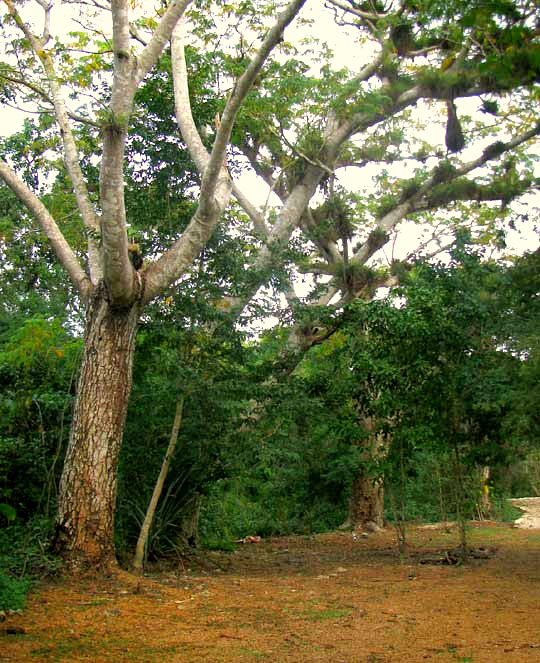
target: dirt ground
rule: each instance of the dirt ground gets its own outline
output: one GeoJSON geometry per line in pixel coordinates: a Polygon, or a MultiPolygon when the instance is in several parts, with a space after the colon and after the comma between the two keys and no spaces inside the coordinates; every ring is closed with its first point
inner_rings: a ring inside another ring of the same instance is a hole
{"type": "Polygon", "coordinates": [[[23,615],[10,615],[0,626],[0,661],[8,663],[125,663],[241,663],[245,662],[412,663],[421,662],[540,663],[540,530],[513,528],[509,525],[485,523],[470,526],[469,537],[474,556],[465,564],[453,563],[458,537],[454,528],[416,528],[409,531],[411,546],[407,559],[396,553],[394,531],[388,530],[365,537],[344,532],[313,536],[272,539],[238,546],[235,552],[213,552],[188,567],[153,569],[151,576],[140,581],[124,572],[110,579],[57,580],[43,583],[33,591],[23,615]]]}

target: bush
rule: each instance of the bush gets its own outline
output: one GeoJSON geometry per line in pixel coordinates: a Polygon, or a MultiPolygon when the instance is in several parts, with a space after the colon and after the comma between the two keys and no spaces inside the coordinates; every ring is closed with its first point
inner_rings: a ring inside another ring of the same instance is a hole
{"type": "Polygon", "coordinates": [[[55,574],[59,569],[61,563],[60,559],[49,552],[49,543],[53,529],[53,522],[48,518],[37,515],[24,524],[17,522],[6,527],[0,529],[0,572],[12,577],[43,577],[55,574]]]}
{"type": "Polygon", "coordinates": [[[0,572],[0,611],[13,610],[22,610],[25,606],[26,598],[30,584],[29,579],[17,579],[4,574],[0,572]]]}
{"type": "Polygon", "coordinates": [[[500,496],[496,496],[492,498],[493,516],[497,521],[510,523],[523,516],[523,511],[515,507],[508,501],[508,497],[500,496]]]}
{"type": "Polygon", "coordinates": [[[248,535],[279,536],[294,534],[308,534],[322,532],[334,529],[343,522],[347,512],[342,501],[337,504],[329,497],[323,494],[317,499],[310,495],[309,500],[301,489],[295,494],[292,489],[292,484],[280,485],[277,478],[264,484],[246,480],[220,480],[213,485],[208,496],[204,498],[200,516],[199,529],[201,545],[206,548],[230,549],[231,542],[248,535]]]}
{"type": "Polygon", "coordinates": [[[259,534],[259,525],[263,514],[260,506],[245,496],[237,482],[219,480],[212,488],[209,495],[204,499],[201,509],[199,525],[199,534],[202,547],[210,549],[230,549],[233,541],[247,535],[259,534]]]}

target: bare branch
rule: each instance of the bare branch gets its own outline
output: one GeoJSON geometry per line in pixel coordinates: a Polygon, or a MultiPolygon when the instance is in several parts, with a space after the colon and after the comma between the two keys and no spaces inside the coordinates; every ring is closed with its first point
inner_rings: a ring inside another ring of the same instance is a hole
{"type": "MultiPolygon", "coordinates": [[[[101,278],[101,269],[96,238],[99,232],[99,222],[89,198],[83,174],[80,165],[78,149],[69,122],[68,113],[51,56],[43,47],[46,33],[44,39],[37,39],[28,27],[22,20],[11,0],[4,0],[11,15],[19,28],[23,31],[40,62],[45,73],[50,90],[50,95],[64,148],[64,160],[73,185],[74,192],[83,221],[89,232],[88,244],[89,248],[89,261],[91,278],[94,284],[101,278]]],[[[45,3],[47,13],[50,8],[49,3],[45,3]]]]}
{"type": "MultiPolygon", "coordinates": [[[[454,240],[443,245],[442,244],[435,249],[431,251],[423,256],[424,259],[430,259],[435,257],[440,254],[450,250],[455,244],[454,240]]],[[[410,260],[417,256],[426,248],[427,248],[432,241],[435,241],[435,236],[420,245],[413,251],[406,255],[405,260],[410,260]]]]}
{"type": "Polygon", "coordinates": [[[269,233],[264,220],[264,216],[249,200],[243,193],[236,184],[233,183],[232,192],[238,203],[250,218],[256,231],[261,239],[265,239],[269,233]]]}
{"type": "Polygon", "coordinates": [[[361,9],[357,6],[352,4],[348,5],[343,3],[338,0],[327,0],[328,3],[348,13],[350,13],[360,18],[370,20],[377,20],[385,17],[387,14],[373,11],[374,12],[368,12],[361,9]]]}
{"type": "Polygon", "coordinates": [[[61,264],[63,265],[76,288],[83,299],[87,299],[92,289],[92,285],[89,278],[82,268],[76,256],[67,242],[52,216],[34,193],[18,178],[5,161],[0,160],[0,176],[31,213],[41,226],[61,264]]]}

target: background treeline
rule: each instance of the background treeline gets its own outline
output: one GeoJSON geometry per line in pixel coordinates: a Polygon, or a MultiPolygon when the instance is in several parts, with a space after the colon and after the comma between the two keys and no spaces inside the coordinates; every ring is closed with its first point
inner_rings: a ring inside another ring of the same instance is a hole
{"type": "MultiPolygon", "coordinates": [[[[385,486],[385,518],[391,522],[505,516],[503,497],[540,493],[540,455],[538,450],[539,326],[540,254],[536,252],[505,264],[485,259],[462,242],[447,265],[409,264],[399,288],[372,302],[356,302],[346,309],[326,340],[299,357],[288,353],[284,325],[256,336],[232,329],[205,298],[196,298],[192,284],[160,303],[142,323],[131,403],[122,455],[117,512],[117,547],[120,558],[129,562],[165,452],[178,398],[185,402],[178,443],[153,522],[147,548],[148,558],[181,555],[187,546],[225,547],[241,536],[318,532],[341,526],[349,515],[352,485],[359,473],[385,486]],[[375,441],[384,451],[367,454],[375,441]]],[[[60,287],[56,298],[39,298],[33,286],[13,278],[2,294],[0,328],[0,503],[0,562],[4,573],[15,577],[56,571],[58,563],[47,550],[66,441],[81,343],[76,312],[64,309],[60,287]]],[[[36,258],[36,268],[53,278],[44,255],[36,258]]]]}
{"type": "MultiPolygon", "coordinates": [[[[318,532],[338,527],[392,522],[404,543],[406,521],[505,516],[504,497],[540,494],[540,452],[538,447],[540,251],[499,261],[489,258],[491,248],[504,249],[504,228],[518,221],[530,231],[537,209],[518,215],[511,202],[538,186],[536,155],[526,146],[537,134],[538,35],[526,6],[498,3],[416,3],[405,8],[422,34],[412,50],[396,39],[405,9],[388,9],[359,24],[361,39],[381,40],[385,56],[374,69],[378,84],[330,64],[331,54],[317,44],[313,58],[322,69],[310,71],[310,43],[298,51],[286,42],[282,54],[268,62],[249,94],[231,136],[226,166],[235,178],[249,166],[282,198],[275,210],[267,201],[262,215],[231,203],[199,256],[165,294],[146,306],[140,322],[130,402],[118,474],[116,549],[119,559],[129,567],[177,419],[178,437],[144,547],[145,559],[175,558],[189,547],[226,547],[242,536],[318,532]],[[426,225],[434,242],[432,260],[379,260],[400,220],[426,225]],[[455,95],[466,97],[477,89],[477,111],[457,108],[469,144],[478,138],[477,165],[490,165],[468,178],[469,166],[444,139],[446,126],[457,121],[455,95]],[[327,119],[351,123],[336,161],[325,164],[327,119]],[[286,233],[289,198],[320,169],[301,216],[286,233]],[[401,98],[411,90],[427,90],[428,115],[420,120],[401,98]],[[339,164],[366,167],[349,192],[333,171],[339,164]],[[438,104],[446,109],[429,145],[417,130],[434,121],[438,104]],[[416,47],[432,52],[433,69],[418,68],[412,61],[416,47]],[[292,292],[303,278],[307,296],[292,292]],[[400,283],[391,290],[378,287],[384,283],[400,283]]],[[[0,608],[22,605],[28,575],[54,573],[60,565],[49,548],[83,345],[84,309],[42,234],[16,197],[2,184],[0,194],[0,608]]],[[[182,236],[197,206],[201,177],[181,139],[174,115],[170,55],[168,51],[138,91],[126,148],[124,187],[129,238],[138,261],[150,263],[182,236]]],[[[89,236],[77,207],[51,113],[37,113],[17,133],[0,141],[0,151],[49,210],[84,267],[89,236]]],[[[249,61],[241,32],[230,29],[233,49],[220,47],[218,34],[205,52],[186,47],[193,117],[205,146],[210,150],[227,95],[222,83],[233,83],[249,61]]],[[[99,210],[101,127],[81,122],[74,131],[90,202],[99,210]]],[[[75,71],[74,94],[97,82],[110,46],[75,71]]],[[[259,33],[259,10],[236,17],[259,33]]],[[[192,18],[210,40],[207,13],[192,18]]],[[[16,93],[3,81],[7,100],[16,93]]]]}

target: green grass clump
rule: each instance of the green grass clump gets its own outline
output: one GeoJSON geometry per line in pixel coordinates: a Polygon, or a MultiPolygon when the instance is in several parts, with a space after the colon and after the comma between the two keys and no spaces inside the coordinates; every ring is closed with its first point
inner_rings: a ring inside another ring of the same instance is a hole
{"type": "Polygon", "coordinates": [[[29,579],[17,579],[4,574],[0,572],[0,611],[15,610],[21,610],[25,607],[27,594],[29,589],[30,583],[29,579]]]}

